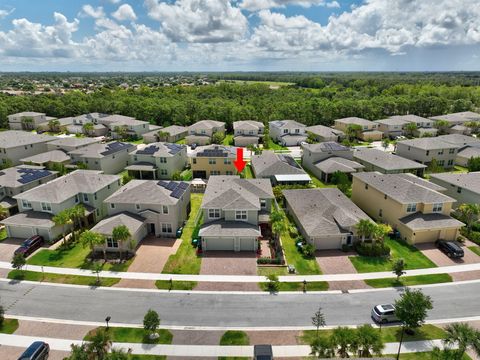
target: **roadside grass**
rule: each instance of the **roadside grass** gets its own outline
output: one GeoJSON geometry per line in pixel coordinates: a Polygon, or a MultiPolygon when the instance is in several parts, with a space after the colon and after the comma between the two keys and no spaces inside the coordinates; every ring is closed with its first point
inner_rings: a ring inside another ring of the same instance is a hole
{"type": "Polygon", "coordinates": [[[220,346],[245,345],[249,345],[249,339],[247,334],[243,331],[238,331],[230,330],[225,332],[222,336],[220,340],[220,346]]]}
{"type": "Polygon", "coordinates": [[[268,149],[266,149],[264,146],[264,149],[268,150],[273,150],[271,151],[280,150],[288,150],[288,148],[276,143],[270,138],[269,137],[268,144],[268,149]]]}
{"type": "Polygon", "coordinates": [[[471,246],[469,247],[467,248],[476,254],[476,255],[480,256],[480,246],[471,246]]]}
{"type": "Polygon", "coordinates": [[[245,178],[248,179],[252,179],[254,178],[253,173],[251,166],[251,164],[247,164],[245,167],[244,172],[245,178]]]}
{"type": "MultiPolygon", "coordinates": [[[[279,292],[299,291],[303,291],[303,282],[279,282],[279,292]]],[[[306,291],[327,291],[329,288],[328,282],[319,281],[315,282],[307,282],[306,291]]],[[[259,283],[259,287],[264,291],[269,291],[268,286],[268,282],[259,283]]]]}
{"type": "Polygon", "coordinates": [[[332,184],[326,184],[319,179],[311,172],[308,169],[304,168],[303,168],[311,178],[313,184],[318,188],[323,188],[336,187],[336,185],[332,184]]]}
{"type": "Polygon", "coordinates": [[[201,265],[201,258],[197,256],[195,248],[191,244],[192,237],[195,227],[195,221],[200,210],[203,194],[191,193],[191,209],[188,221],[185,226],[181,237],[182,243],[175,254],[170,255],[163,269],[162,273],[185,274],[199,274],[201,265]]]}
{"type": "Polygon", "coordinates": [[[100,277],[100,283],[97,283],[97,277],[93,276],[87,276],[69,275],[46,273],[37,272],[25,270],[13,270],[8,273],[7,278],[10,279],[19,281],[24,280],[29,281],[46,282],[81,285],[92,286],[96,287],[97,286],[110,287],[116,284],[120,281],[120,278],[110,278],[100,277]]]}
{"type": "MultiPolygon", "coordinates": [[[[88,258],[91,250],[87,247],[83,247],[78,241],[65,248],[62,246],[55,250],[49,250],[47,249],[41,250],[32,256],[27,260],[27,264],[33,265],[59,267],[89,269],[93,269],[96,261],[90,261],[88,258]]],[[[110,262],[103,263],[103,260],[97,260],[103,264],[102,270],[107,271],[111,271],[122,272],[126,271],[134,259],[132,258],[121,263],[108,263],[110,262]]]]}
{"type": "Polygon", "coordinates": [[[233,146],[234,142],[234,138],[233,134],[226,134],[224,140],[222,142],[223,145],[229,146],[233,146]]]}
{"type": "Polygon", "coordinates": [[[198,282],[190,281],[173,281],[172,283],[168,280],[158,280],[155,282],[155,286],[159,289],[166,290],[192,290],[196,287],[197,283],[198,282]]]}
{"type": "Polygon", "coordinates": [[[391,251],[390,258],[378,257],[356,256],[350,256],[349,259],[359,273],[372,272],[391,271],[394,262],[399,259],[404,259],[406,264],[405,268],[408,270],[415,269],[438,267],[419,250],[415,247],[404,242],[394,240],[389,238],[384,241],[390,247],[391,251]]]}
{"type": "Polygon", "coordinates": [[[6,239],[7,237],[7,232],[5,228],[4,228],[0,230],[0,242],[6,239]]]}
{"type": "Polygon", "coordinates": [[[431,275],[426,275],[412,276],[402,277],[398,282],[396,278],[386,278],[365,280],[365,283],[370,286],[375,288],[396,287],[431,284],[452,282],[453,281],[450,275],[446,274],[433,274],[431,275]]]}
{"type": "MultiPolygon", "coordinates": [[[[157,344],[172,344],[173,334],[169,330],[163,329],[158,329],[157,332],[159,335],[159,337],[155,339],[150,339],[147,332],[142,328],[118,327],[109,327],[108,332],[110,333],[111,339],[114,342],[136,343],[157,344]]],[[[91,341],[92,337],[96,331],[101,330],[105,330],[105,327],[99,327],[88,332],[85,336],[83,340],[86,341],[91,341]]]]}
{"type": "Polygon", "coordinates": [[[288,271],[287,267],[269,267],[257,266],[257,275],[262,276],[267,276],[273,274],[279,276],[288,275],[288,271]]]}
{"type": "MultiPolygon", "coordinates": [[[[400,360],[429,360],[433,359],[432,354],[434,353],[432,352],[413,352],[415,353],[410,353],[400,354],[400,360]]],[[[466,354],[464,354],[460,360],[471,360],[471,357],[466,354]]],[[[392,354],[383,356],[391,358],[396,358],[396,354],[392,354]]]]}
{"type": "Polygon", "coordinates": [[[18,329],[19,325],[19,323],[17,319],[5,319],[4,318],[3,323],[0,327],[0,333],[8,334],[12,334],[18,329]]]}

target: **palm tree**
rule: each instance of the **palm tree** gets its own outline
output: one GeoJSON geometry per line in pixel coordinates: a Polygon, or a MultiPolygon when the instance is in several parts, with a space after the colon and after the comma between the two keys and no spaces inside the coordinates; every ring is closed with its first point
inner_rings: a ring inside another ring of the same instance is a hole
{"type": "Polygon", "coordinates": [[[76,239],[75,235],[75,231],[76,229],[81,227],[82,225],[82,220],[85,216],[85,208],[82,204],[78,204],[74,206],[74,207],[67,210],[69,217],[71,220],[73,225],[73,229],[72,234],[74,238],[75,239],[76,239]]]}
{"type": "Polygon", "coordinates": [[[169,139],[170,133],[165,131],[160,130],[157,134],[159,141],[167,141],[168,137],[169,139]]]}
{"type": "MultiPolygon", "coordinates": [[[[95,246],[104,245],[105,243],[105,239],[104,235],[89,230],[85,230],[80,236],[79,240],[81,244],[85,247],[89,247],[91,251],[92,255],[93,254],[95,246]]],[[[105,245],[103,248],[104,259],[106,262],[106,254],[105,245]]]]}
{"type": "Polygon", "coordinates": [[[348,141],[351,142],[357,137],[358,137],[362,130],[362,128],[360,125],[356,124],[349,124],[346,129],[345,134],[347,138],[348,141]]]}
{"type": "Polygon", "coordinates": [[[373,231],[372,236],[374,242],[379,242],[383,244],[386,236],[392,232],[393,230],[391,226],[387,224],[386,224],[381,223],[376,225],[373,231]]]}
{"type": "Polygon", "coordinates": [[[31,117],[23,117],[21,121],[23,129],[26,130],[32,130],[33,128],[34,119],[31,117]]]}
{"type": "Polygon", "coordinates": [[[470,231],[473,225],[478,219],[480,212],[480,205],[478,204],[463,204],[458,207],[457,212],[458,213],[461,220],[465,222],[467,226],[467,230],[470,231]]]}
{"type": "Polygon", "coordinates": [[[60,128],[60,124],[59,120],[55,119],[53,119],[48,122],[49,131],[50,130],[52,132],[58,132],[60,128]]]}
{"type": "Polygon", "coordinates": [[[480,127],[480,122],[476,121],[471,121],[464,123],[464,125],[472,130],[470,131],[474,134],[478,133],[478,131],[480,127]]]}
{"type": "Polygon", "coordinates": [[[113,228],[112,235],[113,240],[119,243],[120,259],[122,258],[122,248],[125,243],[131,238],[131,234],[127,226],[123,225],[120,225],[113,228]]]}
{"type": "Polygon", "coordinates": [[[343,327],[339,326],[333,330],[331,339],[334,347],[337,350],[338,354],[341,358],[345,358],[349,357],[349,352],[356,352],[357,348],[356,342],[357,343],[355,330],[347,327],[343,327]]]}
{"type": "Polygon", "coordinates": [[[91,135],[94,129],[94,124],[90,122],[83,124],[82,128],[85,134],[90,135],[91,135]]]}
{"type": "Polygon", "coordinates": [[[287,229],[286,223],[286,219],[285,215],[281,212],[277,210],[273,210],[275,211],[272,211],[270,217],[272,226],[272,230],[275,235],[278,239],[281,233],[285,232],[287,229]]]}
{"type": "Polygon", "coordinates": [[[103,329],[96,330],[89,343],[88,347],[88,351],[96,355],[95,359],[106,359],[109,351],[112,345],[111,337],[109,332],[103,329]]]}
{"type": "Polygon", "coordinates": [[[369,238],[372,234],[374,230],[376,225],[371,221],[368,219],[362,219],[357,223],[356,228],[357,234],[362,237],[362,242],[364,242],[366,238],[369,238]]]}
{"type": "Polygon", "coordinates": [[[376,356],[380,356],[385,345],[382,339],[381,333],[376,329],[374,329],[370,324],[366,324],[357,328],[356,332],[357,342],[359,349],[358,353],[359,357],[371,357],[374,353],[376,356]]]}
{"type": "Polygon", "coordinates": [[[450,123],[448,121],[444,120],[438,120],[437,122],[436,120],[435,126],[439,131],[440,134],[444,134],[446,131],[446,129],[450,127],[450,123]]]}
{"type": "Polygon", "coordinates": [[[68,209],[66,209],[53,216],[53,218],[52,219],[56,226],[62,226],[62,234],[63,242],[65,245],[66,239],[66,227],[67,225],[71,225],[73,222],[70,217],[70,215],[68,209]]]}
{"type": "Polygon", "coordinates": [[[449,325],[445,328],[446,336],[444,343],[449,346],[453,345],[457,345],[458,347],[455,358],[459,360],[463,358],[464,353],[470,348],[480,357],[480,332],[472,327],[466,323],[454,323],[449,325]]]}
{"type": "Polygon", "coordinates": [[[310,354],[317,357],[318,358],[331,358],[335,356],[335,349],[330,338],[325,336],[320,336],[322,337],[316,337],[310,344],[311,349],[311,353],[310,354]]]}
{"type": "Polygon", "coordinates": [[[9,216],[9,212],[8,209],[0,205],[0,220],[2,220],[9,216]]]}
{"type": "Polygon", "coordinates": [[[417,131],[417,127],[416,123],[412,122],[410,123],[408,123],[405,127],[406,132],[408,136],[412,137],[416,129],[417,131]]]}

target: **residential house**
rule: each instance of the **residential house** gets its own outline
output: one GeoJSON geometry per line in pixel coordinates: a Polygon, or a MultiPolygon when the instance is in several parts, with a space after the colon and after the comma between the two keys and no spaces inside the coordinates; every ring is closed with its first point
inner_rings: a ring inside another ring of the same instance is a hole
{"type": "Polygon", "coordinates": [[[109,129],[104,125],[100,122],[102,118],[108,117],[108,114],[96,113],[89,113],[78,116],[72,118],[73,124],[67,126],[67,132],[75,134],[85,134],[89,136],[99,137],[107,135],[109,129]],[[93,124],[92,129],[85,131],[84,125],[89,123],[93,124]]]}
{"type": "Polygon", "coordinates": [[[56,138],[55,140],[51,141],[47,144],[47,150],[62,150],[68,152],[96,143],[100,143],[100,139],[91,138],[83,137],[78,137],[72,136],[74,137],[70,137],[56,138]]]}
{"type": "Polygon", "coordinates": [[[418,175],[422,175],[426,166],[412,160],[401,157],[378,149],[370,148],[358,148],[353,154],[354,159],[365,167],[363,171],[377,171],[384,174],[405,173],[409,172],[418,175]]]}
{"type": "Polygon", "coordinates": [[[136,150],[129,153],[129,165],[125,168],[131,176],[141,179],[170,179],[174,173],[182,171],[186,166],[188,162],[187,151],[187,146],[178,144],[157,142],[146,145],[139,145],[136,150]]]}
{"type": "MultiPolygon", "coordinates": [[[[406,115],[398,115],[390,117],[390,119],[398,120],[403,122],[412,123],[416,124],[416,128],[411,135],[418,137],[429,136],[436,136],[438,131],[437,129],[433,127],[434,121],[430,119],[425,118],[415,115],[410,114],[406,115]]],[[[409,135],[407,130],[408,124],[404,124],[404,131],[405,135],[409,135]]]]}
{"type": "Polygon", "coordinates": [[[55,179],[12,197],[17,200],[19,212],[1,221],[6,226],[8,237],[27,238],[33,235],[41,235],[45,240],[52,242],[61,237],[63,231],[63,227],[54,223],[53,216],[64,210],[72,208],[81,203],[85,208],[86,223],[92,224],[101,219],[108,213],[104,200],[118,189],[122,183],[118,175],[104,175],[101,171],[77,170],[64,176],[55,179]]]}
{"type": "Polygon", "coordinates": [[[25,166],[19,165],[19,166],[7,168],[0,171],[0,206],[8,211],[9,216],[18,213],[17,201],[12,197],[54,179],[58,173],[54,171],[47,170],[43,167],[35,166],[25,166]]]}
{"type": "Polygon", "coordinates": [[[443,173],[431,174],[430,181],[446,189],[445,194],[455,199],[457,201],[454,205],[455,208],[463,204],[480,204],[480,172],[471,172],[469,173],[443,173]]]}
{"type": "Polygon", "coordinates": [[[342,172],[348,174],[363,170],[364,166],[361,164],[353,160],[353,149],[337,143],[335,142],[322,142],[324,143],[312,144],[302,144],[303,153],[302,156],[302,166],[314,174],[319,179],[325,182],[329,181],[331,176],[336,172],[342,172]]]}
{"type": "Polygon", "coordinates": [[[129,143],[119,142],[114,141],[109,143],[97,143],[86,146],[70,152],[71,159],[73,164],[83,163],[89,170],[100,170],[107,174],[116,174],[124,170],[125,167],[128,166],[129,157],[129,153],[135,150],[136,146],[129,143]]]}
{"type": "Polygon", "coordinates": [[[442,193],[446,189],[410,174],[383,174],[376,172],[361,172],[353,175],[352,194],[352,200],[356,204],[371,217],[377,221],[389,224],[400,233],[401,238],[412,244],[433,242],[439,239],[450,240],[456,240],[460,229],[464,224],[449,216],[455,199],[442,193]]]}
{"type": "Polygon", "coordinates": [[[9,130],[0,132],[0,155],[1,165],[6,166],[19,165],[21,159],[40,153],[47,152],[47,143],[55,139],[55,137],[47,135],[40,135],[35,133],[15,130],[9,130]]]}
{"type": "Polygon", "coordinates": [[[339,190],[336,188],[317,188],[313,189],[283,190],[285,200],[287,213],[291,215],[295,222],[301,234],[306,241],[314,246],[316,250],[341,249],[343,245],[352,245],[356,235],[356,226],[360,220],[371,220],[368,216],[339,190]]]}
{"type": "Polygon", "coordinates": [[[316,141],[321,142],[330,142],[328,141],[340,142],[344,139],[345,135],[343,131],[322,125],[313,125],[315,126],[310,126],[306,128],[307,133],[312,135],[316,141]]]}
{"type": "Polygon", "coordinates": [[[41,123],[47,123],[52,120],[57,118],[52,117],[48,117],[45,113],[33,112],[19,112],[21,113],[12,114],[7,116],[10,130],[33,130],[38,128],[41,123]]]}
{"type": "Polygon", "coordinates": [[[386,137],[393,138],[405,135],[404,128],[409,122],[401,118],[388,118],[384,119],[378,120],[373,121],[378,125],[378,130],[382,132],[386,137]]]}
{"type": "Polygon", "coordinates": [[[479,122],[480,120],[480,114],[474,112],[468,111],[464,111],[466,112],[460,112],[442,115],[430,117],[433,121],[438,121],[442,120],[448,122],[450,127],[452,127],[456,125],[463,125],[468,122],[472,122],[475,121],[479,122]]]}
{"type": "Polygon", "coordinates": [[[67,131],[68,126],[71,126],[73,123],[73,118],[69,117],[65,118],[61,118],[57,119],[52,117],[47,117],[47,121],[45,122],[40,123],[36,128],[37,131],[49,131],[53,130],[61,132],[67,131]],[[50,120],[56,120],[56,129],[51,129],[50,123],[49,125],[50,120]]]}
{"type": "Polygon", "coordinates": [[[251,120],[246,120],[244,121],[237,121],[233,123],[234,135],[234,142],[235,146],[240,146],[244,147],[250,145],[258,145],[260,141],[264,134],[264,124],[260,122],[251,120]]]}
{"type": "Polygon", "coordinates": [[[186,143],[189,145],[195,144],[200,145],[207,145],[212,143],[212,138],[214,133],[218,132],[225,133],[225,123],[223,122],[211,120],[203,120],[195,123],[188,127],[188,134],[186,137],[186,143]]]}
{"type": "Polygon", "coordinates": [[[311,178],[291,156],[287,154],[278,154],[272,151],[263,151],[261,154],[252,156],[251,163],[252,170],[256,178],[261,178],[270,179],[273,185],[307,184],[311,182],[311,178]]]}
{"type": "Polygon", "coordinates": [[[145,143],[150,143],[162,141],[167,142],[173,143],[183,139],[187,136],[188,128],[181,126],[176,125],[172,125],[164,128],[161,128],[150,131],[142,135],[145,143]],[[159,136],[159,133],[169,134],[164,136],[159,136]]]}
{"type": "Polygon", "coordinates": [[[131,136],[137,138],[141,138],[143,134],[150,131],[149,123],[145,121],[138,120],[132,117],[115,114],[103,117],[98,120],[99,123],[107,127],[109,130],[112,138],[119,138],[122,136],[118,132],[119,128],[123,129],[126,133],[127,136],[131,136]]]}
{"type": "Polygon", "coordinates": [[[191,156],[191,167],[193,174],[193,178],[207,179],[212,175],[233,175],[237,173],[234,163],[236,156],[236,147],[217,145],[209,145],[209,146],[197,148],[191,156]]]}
{"type": "Polygon", "coordinates": [[[396,154],[400,156],[420,163],[428,166],[434,158],[436,160],[438,165],[447,168],[453,168],[459,147],[459,146],[445,141],[440,138],[423,138],[399,141],[396,145],[396,154]]]}
{"type": "Polygon", "coordinates": [[[306,141],[308,137],[306,130],[306,125],[305,125],[293,120],[278,120],[269,122],[269,135],[272,140],[284,146],[297,146],[306,141]]]}
{"type": "Polygon", "coordinates": [[[71,162],[71,157],[65,152],[61,150],[52,150],[46,152],[20,159],[21,163],[27,165],[32,165],[43,166],[49,168],[57,164],[67,165],[71,162]]]}
{"type": "Polygon", "coordinates": [[[200,229],[199,234],[203,251],[223,250],[232,251],[248,251],[253,252],[257,251],[259,238],[268,231],[270,224],[269,216],[274,197],[271,184],[268,179],[242,179],[238,176],[212,176],[209,180],[202,202],[201,208],[203,212],[203,224],[200,229]]]}
{"type": "Polygon", "coordinates": [[[378,124],[372,121],[357,117],[347,117],[349,118],[336,119],[334,122],[334,128],[342,131],[346,133],[349,125],[357,125],[362,128],[361,132],[357,135],[360,140],[367,141],[376,141],[381,140],[383,136],[383,132],[378,130],[378,124]]]}
{"type": "Polygon", "coordinates": [[[475,158],[480,157],[480,147],[475,147],[469,146],[459,150],[455,159],[455,164],[464,167],[468,167],[468,163],[471,158],[475,158]]]}

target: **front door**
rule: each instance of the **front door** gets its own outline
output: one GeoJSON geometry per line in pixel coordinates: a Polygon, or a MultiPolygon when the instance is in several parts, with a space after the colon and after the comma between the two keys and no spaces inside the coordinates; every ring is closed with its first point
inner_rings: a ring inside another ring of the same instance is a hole
{"type": "Polygon", "coordinates": [[[149,229],[149,233],[151,234],[155,234],[155,225],[154,223],[150,223],[148,229],[149,229]]]}

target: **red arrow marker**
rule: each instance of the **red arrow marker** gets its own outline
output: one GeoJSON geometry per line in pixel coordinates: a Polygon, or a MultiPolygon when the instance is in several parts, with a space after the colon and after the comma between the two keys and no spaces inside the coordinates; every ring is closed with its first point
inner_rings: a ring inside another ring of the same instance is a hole
{"type": "Polygon", "coordinates": [[[246,162],[243,159],[243,148],[239,147],[237,149],[237,157],[235,161],[234,160],[234,164],[238,172],[241,173],[245,167],[246,166],[246,162]]]}

